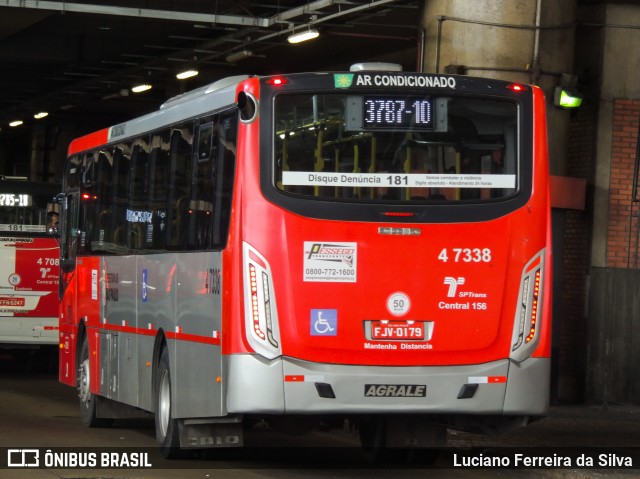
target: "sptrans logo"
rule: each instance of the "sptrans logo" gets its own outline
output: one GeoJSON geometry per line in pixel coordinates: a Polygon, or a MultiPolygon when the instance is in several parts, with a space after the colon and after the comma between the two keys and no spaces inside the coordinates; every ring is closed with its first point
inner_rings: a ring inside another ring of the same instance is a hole
{"type": "Polygon", "coordinates": [[[444,282],[445,285],[448,285],[447,297],[452,298],[456,297],[456,294],[458,286],[465,284],[465,278],[463,277],[453,278],[455,277],[445,277],[444,282]]]}

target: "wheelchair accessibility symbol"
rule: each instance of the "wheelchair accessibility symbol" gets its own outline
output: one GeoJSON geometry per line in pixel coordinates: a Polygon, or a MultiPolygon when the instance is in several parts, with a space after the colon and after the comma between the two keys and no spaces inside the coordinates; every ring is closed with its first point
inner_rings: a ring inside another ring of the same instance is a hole
{"type": "Polygon", "coordinates": [[[337,336],[337,310],[333,309],[311,309],[310,326],[310,334],[313,336],[337,336]]]}

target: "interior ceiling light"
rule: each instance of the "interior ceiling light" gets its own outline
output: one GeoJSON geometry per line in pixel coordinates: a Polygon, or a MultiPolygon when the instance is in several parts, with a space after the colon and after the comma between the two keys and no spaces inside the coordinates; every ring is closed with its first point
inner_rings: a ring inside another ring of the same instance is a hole
{"type": "Polygon", "coordinates": [[[180,72],[176,75],[176,78],[182,80],[190,78],[198,75],[199,74],[198,70],[194,69],[190,69],[180,72]]]}
{"type": "Polygon", "coordinates": [[[139,93],[150,90],[152,87],[152,85],[148,84],[138,84],[140,85],[133,86],[131,89],[131,91],[135,93],[139,93]]]}
{"type": "Polygon", "coordinates": [[[23,124],[23,121],[21,120],[17,120],[9,123],[10,128],[11,127],[15,127],[19,126],[23,124]]]}
{"type": "Polygon", "coordinates": [[[45,111],[34,114],[34,119],[41,119],[46,117],[50,114],[47,112],[43,112],[45,111]]]}
{"type": "Polygon", "coordinates": [[[288,42],[294,44],[310,40],[319,37],[319,32],[315,29],[310,29],[296,33],[294,33],[287,38],[288,42]]]}

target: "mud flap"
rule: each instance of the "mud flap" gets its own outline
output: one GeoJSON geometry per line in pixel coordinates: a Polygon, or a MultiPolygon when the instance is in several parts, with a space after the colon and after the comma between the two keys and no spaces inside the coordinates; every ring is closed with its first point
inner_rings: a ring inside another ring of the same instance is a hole
{"type": "Polygon", "coordinates": [[[187,419],[179,420],[179,425],[180,447],[184,449],[201,448],[210,448],[239,447],[243,446],[243,425],[241,417],[233,416],[233,417],[193,419],[187,419]]]}
{"type": "Polygon", "coordinates": [[[447,439],[447,430],[445,426],[435,422],[428,417],[412,416],[387,416],[386,421],[386,446],[389,448],[432,448],[445,447],[447,439]]]}

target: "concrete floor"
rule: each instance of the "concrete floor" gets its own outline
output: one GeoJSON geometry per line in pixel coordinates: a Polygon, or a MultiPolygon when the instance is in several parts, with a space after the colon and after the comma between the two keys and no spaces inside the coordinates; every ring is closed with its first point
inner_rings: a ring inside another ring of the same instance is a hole
{"type": "Polygon", "coordinates": [[[318,470],[305,468],[304,460],[289,463],[292,456],[302,456],[289,448],[306,440],[315,446],[358,444],[357,434],[349,431],[331,432],[318,430],[309,438],[301,439],[268,435],[268,431],[254,431],[259,440],[280,445],[275,460],[254,464],[249,453],[239,453],[221,460],[191,459],[174,462],[162,462],[162,469],[135,469],[100,470],[56,469],[6,469],[8,449],[39,448],[43,455],[47,448],[65,448],[69,451],[85,451],[89,448],[127,448],[134,451],[145,451],[153,448],[155,441],[153,422],[148,420],[118,422],[113,428],[93,429],[83,427],[78,416],[77,394],[74,389],[58,383],[54,365],[49,365],[49,372],[37,371],[42,363],[17,361],[0,350],[0,479],[33,478],[152,478],[181,479],[219,477],[255,478],[280,477],[367,477],[412,477],[438,474],[433,477],[540,477],[563,478],[640,477],[640,408],[620,405],[553,405],[548,417],[507,434],[490,437],[449,431],[449,447],[432,466],[382,468],[362,462],[359,448],[314,448],[324,454],[344,454],[345,467],[326,468],[321,458],[309,461],[324,466],[318,470]],[[516,470],[505,468],[473,469],[455,466],[469,455],[477,457],[478,451],[486,457],[501,453],[513,458],[512,452],[524,451],[527,456],[545,456],[579,454],[594,459],[594,467],[585,469],[572,468],[552,469],[520,467],[516,470]],[[623,460],[628,457],[633,461],[633,468],[598,467],[598,461],[623,460]]]}

